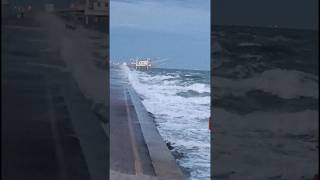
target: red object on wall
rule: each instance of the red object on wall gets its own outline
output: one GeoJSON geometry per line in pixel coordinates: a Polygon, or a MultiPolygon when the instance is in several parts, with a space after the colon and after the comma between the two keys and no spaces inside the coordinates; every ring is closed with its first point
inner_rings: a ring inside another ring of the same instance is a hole
{"type": "Polygon", "coordinates": [[[212,130],[213,126],[212,128],[212,121],[210,116],[209,119],[209,130],[212,130]]]}

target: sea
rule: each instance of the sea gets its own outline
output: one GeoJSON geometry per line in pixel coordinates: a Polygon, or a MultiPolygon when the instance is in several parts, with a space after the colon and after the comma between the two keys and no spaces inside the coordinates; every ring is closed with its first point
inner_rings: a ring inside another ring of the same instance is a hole
{"type": "Polygon", "coordinates": [[[160,134],[174,155],[179,165],[190,180],[195,180],[210,179],[210,132],[208,128],[208,121],[210,114],[210,71],[153,68],[147,71],[141,71],[129,68],[125,65],[121,65],[122,70],[128,78],[129,82],[140,97],[147,111],[151,113],[154,118],[157,127],[160,134]]]}
{"type": "Polygon", "coordinates": [[[318,172],[318,160],[319,122],[319,84],[319,52],[318,31],[311,30],[242,26],[214,26],[212,36],[212,88],[212,100],[215,132],[213,143],[213,179],[299,179],[303,178],[310,179],[318,172]]]}
{"type": "Polygon", "coordinates": [[[230,112],[242,115],[249,114],[255,112],[301,112],[305,110],[317,111],[319,94],[318,92],[319,72],[318,31],[310,30],[285,29],[241,26],[215,26],[213,36],[213,59],[212,63],[213,81],[213,106],[217,108],[222,108],[226,109],[230,112]]]}

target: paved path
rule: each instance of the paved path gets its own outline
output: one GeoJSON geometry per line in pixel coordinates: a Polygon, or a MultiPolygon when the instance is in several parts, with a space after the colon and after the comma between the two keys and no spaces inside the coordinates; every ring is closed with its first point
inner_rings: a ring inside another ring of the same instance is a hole
{"type": "Polygon", "coordinates": [[[126,82],[121,78],[119,76],[120,71],[115,70],[111,70],[110,93],[110,167],[113,172],[111,179],[115,179],[120,177],[124,179],[130,179],[134,178],[138,176],[142,177],[144,174],[146,179],[153,179],[152,176],[155,176],[151,160],[149,156],[147,147],[146,146],[134,108],[128,96],[126,89],[126,82]]]}
{"type": "Polygon", "coordinates": [[[2,179],[10,179],[33,180],[37,179],[56,180],[75,179],[79,180],[96,179],[108,179],[108,155],[107,138],[96,115],[91,110],[90,103],[86,100],[77,86],[62,58],[58,49],[51,49],[45,30],[31,16],[26,19],[19,19],[12,18],[2,22],[2,84],[2,124],[1,128],[2,146],[2,179]]]}
{"type": "Polygon", "coordinates": [[[110,157],[111,179],[137,179],[179,180],[183,179],[183,175],[175,160],[156,128],[153,120],[143,106],[138,96],[130,86],[120,68],[111,68],[110,71],[110,149],[110,157]]]}

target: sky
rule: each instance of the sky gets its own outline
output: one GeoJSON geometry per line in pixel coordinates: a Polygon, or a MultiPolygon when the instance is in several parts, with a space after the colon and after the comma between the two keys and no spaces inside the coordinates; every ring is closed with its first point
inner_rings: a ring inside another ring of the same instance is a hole
{"type": "Polygon", "coordinates": [[[213,20],[215,24],[226,25],[240,25],[263,26],[272,26],[276,25],[279,27],[287,28],[304,29],[318,29],[318,0],[213,0],[212,6],[213,20]]]}
{"type": "Polygon", "coordinates": [[[155,67],[166,68],[188,69],[199,70],[209,70],[210,66],[210,0],[147,0],[110,0],[110,53],[111,61],[118,62],[127,62],[131,58],[140,57],[138,58],[149,57],[161,61],[161,63],[155,63],[155,67]]]}

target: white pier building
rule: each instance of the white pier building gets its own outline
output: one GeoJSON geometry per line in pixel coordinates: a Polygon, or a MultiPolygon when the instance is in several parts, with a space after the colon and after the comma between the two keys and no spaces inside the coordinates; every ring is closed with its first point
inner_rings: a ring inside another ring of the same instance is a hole
{"type": "Polygon", "coordinates": [[[135,60],[131,60],[131,62],[129,66],[135,68],[135,69],[144,70],[148,70],[150,69],[152,65],[151,60],[150,58],[145,58],[143,59],[137,59],[134,61],[135,60]]]}

